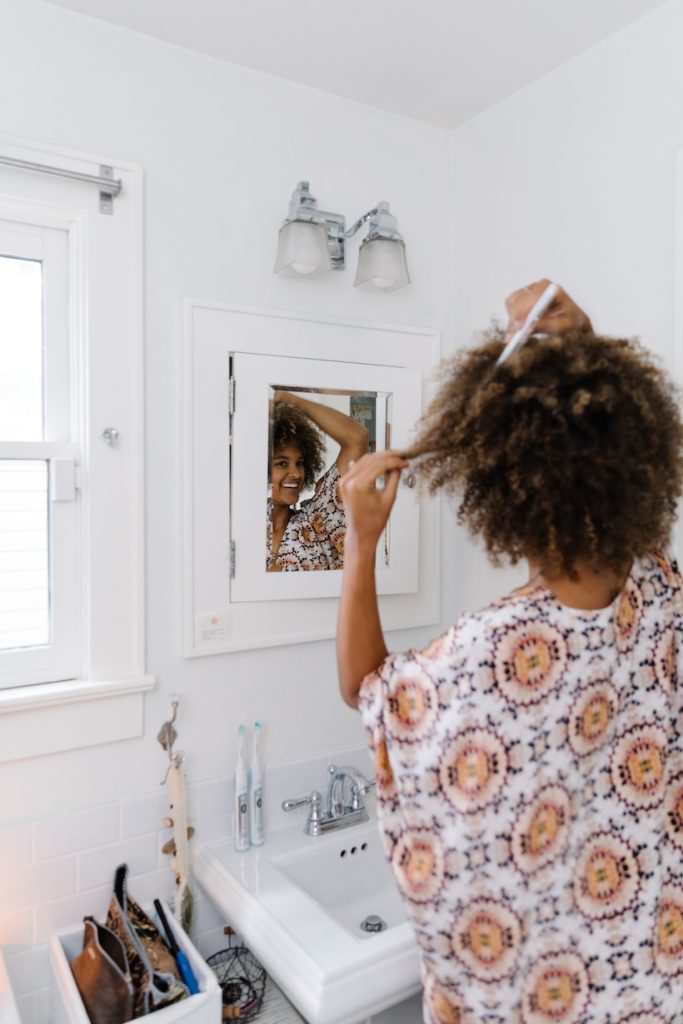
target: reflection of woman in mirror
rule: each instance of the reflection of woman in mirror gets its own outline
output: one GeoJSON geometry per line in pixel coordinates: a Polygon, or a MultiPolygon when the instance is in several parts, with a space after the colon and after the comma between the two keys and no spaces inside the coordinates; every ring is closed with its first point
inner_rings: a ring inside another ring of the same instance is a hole
{"type": "Polygon", "coordinates": [[[275,390],[271,424],[272,446],[270,457],[271,497],[268,504],[267,540],[267,571],[322,570],[342,568],[346,526],[344,511],[338,488],[340,477],[348,468],[350,462],[359,459],[368,449],[368,430],[353,418],[337,410],[286,391],[275,390]],[[341,447],[336,461],[323,475],[325,444],[324,433],[341,447]],[[301,491],[314,486],[315,492],[312,497],[299,502],[301,491]]]}
{"type": "MultiPolygon", "coordinates": [[[[424,1022],[666,1022],[683,1022],[683,580],[668,548],[683,484],[683,427],[676,388],[645,350],[631,341],[595,336],[586,316],[562,290],[535,327],[541,333],[498,366],[504,338],[496,335],[455,357],[409,454],[431,486],[463,495],[458,515],[495,559],[528,560],[529,582],[473,614],[466,614],[421,652],[387,655],[375,590],[374,551],[408,462],[399,451],[365,456],[345,476],[341,485],[347,516],[347,539],[338,632],[340,687],[346,702],[360,708],[377,766],[378,811],[390,860],[423,952],[424,1022]]],[[[522,324],[549,282],[538,282],[509,296],[510,336],[522,324]]]]}

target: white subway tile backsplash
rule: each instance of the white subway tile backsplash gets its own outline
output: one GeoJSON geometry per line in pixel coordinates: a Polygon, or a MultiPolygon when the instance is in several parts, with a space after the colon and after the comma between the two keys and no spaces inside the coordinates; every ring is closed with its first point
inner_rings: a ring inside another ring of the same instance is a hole
{"type": "Polygon", "coordinates": [[[164,827],[163,820],[170,815],[168,795],[164,789],[156,793],[139,797],[127,799],[120,802],[120,835],[122,839],[151,833],[164,827]]]}
{"type": "Polygon", "coordinates": [[[124,863],[128,864],[130,877],[152,871],[158,867],[159,833],[154,833],[144,836],[129,838],[91,850],[86,850],[78,855],[78,890],[82,891],[106,884],[112,884],[115,870],[118,865],[124,863]]]}
{"type": "Polygon", "coordinates": [[[118,804],[111,803],[42,819],[34,823],[34,856],[36,860],[46,859],[113,842],[118,839],[118,804]]]}
{"type": "Polygon", "coordinates": [[[264,775],[264,797],[269,805],[274,804],[280,805],[284,799],[300,796],[316,789],[324,793],[327,782],[327,761],[325,757],[317,757],[302,761],[282,764],[266,768],[264,775]]]}
{"type": "Polygon", "coordinates": [[[46,944],[34,947],[6,958],[6,964],[15,996],[20,996],[35,990],[41,985],[49,984],[49,948],[46,944]]]}
{"type": "Polygon", "coordinates": [[[175,886],[175,876],[169,865],[166,869],[159,869],[130,878],[128,882],[128,892],[139,903],[148,909],[155,898],[164,899],[168,904],[172,905],[175,886]]]}
{"type": "Polygon", "coordinates": [[[17,825],[0,827],[0,871],[7,868],[26,864],[31,860],[32,850],[31,824],[17,825]]]}
{"type": "Polygon", "coordinates": [[[223,946],[217,945],[213,951],[227,946],[227,937],[222,936],[222,928],[229,923],[221,912],[217,910],[213,903],[208,900],[199,887],[195,885],[195,892],[194,913],[192,927],[192,934],[202,934],[209,931],[213,932],[220,931],[222,938],[223,946]]]}
{"type": "Polygon", "coordinates": [[[266,768],[264,779],[264,822],[266,834],[273,829],[279,828],[298,818],[305,819],[308,813],[307,805],[286,813],[282,809],[282,801],[310,793],[313,789],[321,791],[324,801],[327,782],[327,759],[323,756],[296,762],[288,763],[266,768]]]}
{"type": "Polygon", "coordinates": [[[225,813],[219,815],[198,820],[196,824],[196,831],[191,842],[191,849],[197,849],[199,846],[209,842],[230,837],[233,833],[233,813],[225,813]]]}
{"type": "Polygon", "coordinates": [[[0,909],[0,947],[3,947],[3,952],[8,956],[14,952],[18,952],[24,947],[32,944],[34,935],[33,931],[32,912],[29,908],[12,913],[4,913],[0,909]]]}
{"type": "Polygon", "coordinates": [[[33,907],[31,876],[31,866],[0,871],[0,906],[4,914],[12,913],[24,907],[33,907]]]}
{"type": "Polygon", "coordinates": [[[104,920],[111,893],[111,884],[62,899],[42,904],[35,908],[35,943],[47,942],[52,934],[76,930],[80,927],[84,916],[93,915],[99,920],[104,920]]]}
{"type": "Polygon", "coordinates": [[[212,817],[227,813],[232,808],[233,788],[233,777],[226,777],[196,783],[197,802],[196,817],[198,821],[203,818],[212,817]]]}
{"type": "Polygon", "coordinates": [[[327,764],[339,766],[348,765],[352,766],[356,768],[369,778],[374,777],[374,766],[371,753],[367,743],[345,748],[341,748],[336,751],[330,752],[327,756],[327,764]]]}
{"type": "Polygon", "coordinates": [[[6,913],[65,896],[76,891],[76,857],[71,856],[44,861],[21,868],[8,869],[0,873],[0,905],[6,913]]]}
{"type": "Polygon", "coordinates": [[[76,856],[70,856],[39,863],[32,865],[33,883],[33,888],[35,896],[34,902],[39,903],[65,896],[76,891],[76,856]]]}

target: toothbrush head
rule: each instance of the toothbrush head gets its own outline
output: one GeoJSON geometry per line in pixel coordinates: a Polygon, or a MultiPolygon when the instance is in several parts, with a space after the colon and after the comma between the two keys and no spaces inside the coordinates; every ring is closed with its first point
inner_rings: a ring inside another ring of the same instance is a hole
{"type": "Polygon", "coordinates": [[[238,729],[238,734],[243,737],[246,733],[246,727],[242,724],[241,724],[238,729]]]}
{"type": "Polygon", "coordinates": [[[254,726],[255,730],[260,730],[262,727],[260,721],[255,721],[254,726]]]}

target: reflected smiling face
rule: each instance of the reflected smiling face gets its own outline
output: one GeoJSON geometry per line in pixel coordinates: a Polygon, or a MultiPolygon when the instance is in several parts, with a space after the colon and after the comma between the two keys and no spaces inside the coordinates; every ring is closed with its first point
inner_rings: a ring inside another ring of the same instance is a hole
{"type": "Polygon", "coordinates": [[[292,506],[298,502],[304,479],[305,473],[303,457],[299,448],[289,443],[280,447],[273,453],[271,473],[272,495],[273,506],[292,506]]]}

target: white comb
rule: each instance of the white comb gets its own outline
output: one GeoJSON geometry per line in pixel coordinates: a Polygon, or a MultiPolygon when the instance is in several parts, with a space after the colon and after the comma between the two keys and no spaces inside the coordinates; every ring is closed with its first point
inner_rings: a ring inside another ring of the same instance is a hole
{"type": "Polygon", "coordinates": [[[559,286],[554,283],[549,284],[530,311],[523,325],[515,333],[508,342],[496,362],[497,367],[503,363],[529,339],[536,323],[546,312],[559,292],[559,286]]]}

